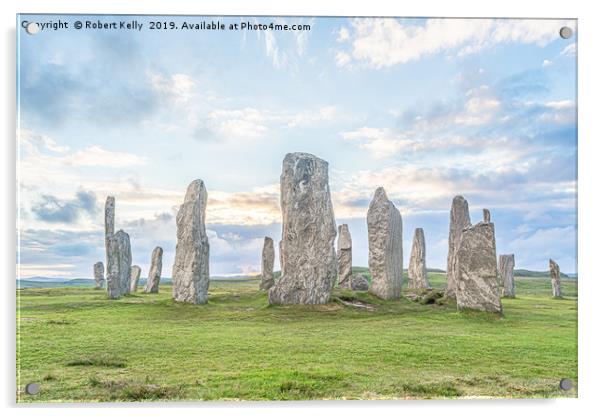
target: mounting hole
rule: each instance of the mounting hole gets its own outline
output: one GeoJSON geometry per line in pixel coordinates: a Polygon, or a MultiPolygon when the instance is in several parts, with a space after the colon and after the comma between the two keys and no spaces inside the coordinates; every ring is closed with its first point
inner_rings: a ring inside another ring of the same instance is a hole
{"type": "Polygon", "coordinates": [[[40,387],[38,383],[30,383],[25,386],[25,392],[30,395],[35,395],[39,393],[40,389],[40,387]]]}
{"type": "Polygon", "coordinates": [[[566,39],[567,39],[571,38],[573,34],[573,30],[569,27],[567,26],[565,26],[561,28],[559,32],[561,38],[566,39]]]}
{"type": "Polygon", "coordinates": [[[559,386],[561,390],[567,391],[572,389],[573,387],[573,382],[572,380],[567,378],[564,378],[560,380],[559,386]]]}
{"type": "Polygon", "coordinates": [[[26,26],[26,32],[31,35],[34,35],[38,33],[40,28],[39,29],[39,25],[35,22],[29,22],[26,26]]]}

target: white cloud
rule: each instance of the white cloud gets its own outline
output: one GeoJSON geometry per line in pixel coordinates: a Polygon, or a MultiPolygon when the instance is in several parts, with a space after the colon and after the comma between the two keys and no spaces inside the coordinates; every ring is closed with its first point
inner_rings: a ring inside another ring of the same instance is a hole
{"type": "Polygon", "coordinates": [[[166,77],[158,74],[151,74],[150,76],[151,88],[177,103],[185,104],[189,102],[193,95],[194,88],[196,87],[197,83],[195,79],[188,75],[180,73],[176,73],[166,77]]]}
{"type": "Polygon", "coordinates": [[[551,60],[545,59],[544,60],[542,63],[542,67],[547,67],[552,65],[554,63],[551,60]]]}
{"type": "MultiPolygon", "coordinates": [[[[356,60],[362,62],[369,67],[380,68],[406,63],[439,53],[448,53],[459,56],[472,54],[500,43],[525,43],[543,46],[558,38],[558,28],[563,25],[574,26],[571,21],[516,19],[428,19],[424,25],[415,24],[392,18],[383,18],[365,19],[351,19],[350,29],[338,30],[337,40],[351,45],[350,55],[356,60]]],[[[349,63],[343,60],[336,59],[343,67],[349,63]]]]}
{"type": "Polygon", "coordinates": [[[576,43],[572,43],[568,45],[567,45],[560,54],[562,56],[567,56],[572,57],[570,56],[575,56],[576,52],[576,43]]]}

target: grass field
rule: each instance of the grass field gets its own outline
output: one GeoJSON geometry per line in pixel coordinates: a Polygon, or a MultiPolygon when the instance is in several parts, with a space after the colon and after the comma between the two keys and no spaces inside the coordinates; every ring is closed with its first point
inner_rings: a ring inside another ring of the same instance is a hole
{"type": "MultiPolygon", "coordinates": [[[[82,401],[372,399],[502,397],[576,397],[576,389],[564,393],[557,387],[561,378],[571,378],[577,385],[577,306],[575,281],[563,281],[564,299],[552,300],[550,279],[520,278],[517,282],[517,299],[503,299],[504,317],[474,312],[457,313],[454,305],[423,305],[404,299],[385,303],[365,293],[334,290],[335,301],[323,306],[267,306],[267,294],[257,291],[258,280],[238,282],[212,281],[210,288],[210,302],[206,305],[175,304],[171,299],[171,287],[162,287],[159,294],[134,294],[116,301],[107,301],[105,292],[86,288],[23,289],[18,291],[17,400],[21,402],[82,401]],[[33,397],[22,392],[28,382],[40,382],[41,392],[33,397]],[[352,301],[365,307],[351,306],[352,301]]],[[[444,275],[429,274],[435,288],[444,288],[444,275]]]]}

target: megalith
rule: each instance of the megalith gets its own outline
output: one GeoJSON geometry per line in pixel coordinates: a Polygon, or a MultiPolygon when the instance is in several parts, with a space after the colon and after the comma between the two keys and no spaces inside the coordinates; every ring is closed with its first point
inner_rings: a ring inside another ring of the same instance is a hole
{"type": "Polygon", "coordinates": [[[155,247],[152,253],[151,258],[151,263],[147,280],[144,291],[146,293],[158,293],[159,289],[160,280],[162,271],[162,261],[163,249],[160,247],[155,247]]]}
{"type": "Polygon", "coordinates": [[[282,213],[281,270],[282,274],[269,291],[269,304],[322,304],[328,302],[337,277],[336,253],[334,247],[336,228],[333,208],[330,194],[327,162],[307,153],[290,153],[285,156],[280,181],[280,198],[282,213]]]}
{"type": "Polygon", "coordinates": [[[115,198],[112,196],[107,196],[105,204],[104,216],[105,230],[105,248],[106,258],[105,258],[107,269],[107,277],[108,275],[109,251],[109,240],[113,237],[114,233],[115,213],[115,198]]]}
{"type": "Polygon", "coordinates": [[[447,285],[446,284],[445,296],[455,299],[455,294],[458,278],[454,271],[455,269],[456,252],[459,245],[463,229],[471,225],[468,204],[463,196],[455,196],[452,202],[452,206],[450,212],[450,220],[448,242],[448,251],[446,275],[447,285]]]}
{"type": "Polygon", "coordinates": [[[556,298],[562,298],[561,287],[560,269],[558,264],[553,260],[549,258],[549,265],[551,281],[552,285],[553,297],[556,298]]]}
{"type": "Polygon", "coordinates": [[[261,275],[260,290],[269,290],[274,284],[274,267],[275,257],[274,242],[272,238],[265,236],[264,241],[262,252],[261,271],[261,275]]]}
{"type": "Polygon", "coordinates": [[[95,289],[103,289],[105,280],[104,275],[104,266],[103,262],[98,262],[94,264],[93,268],[93,272],[95,283],[95,289]]]}
{"type": "Polygon", "coordinates": [[[137,265],[135,265],[131,267],[130,280],[130,292],[136,292],[141,273],[141,268],[137,265]]]}
{"type": "Polygon", "coordinates": [[[338,282],[340,287],[351,287],[352,273],[352,239],[347,224],[343,224],[338,226],[337,253],[337,260],[338,282]]]}
{"type": "Polygon", "coordinates": [[[509,298],[515,298],[514,270],[515,264],[514,254],[508,254],[506,255],[500,255],[498,264],[500,279],[502,286],[502,296],[509,298]]]}
{"type": "Polygon", "coordinates": [[[423,228],[416,228],[415,230],[408,269],[408,287],[411,289],[426,289],[431,288],[427,277],[426,258],[426,253],[424,233],[423,228]]]}
{"type": "Polygon", "coordinates": [[[387,300],[400,298],[403,275],[402,221],[401,214],[395,206],[388,198],[384,188],[378,187],[368,209],[367,220],[369,247],[369,267],[372,279],[369,291],[378,297],[387,300]]]}
{"type": "Polygon", "coordinates": [[[117,299],[129,293],[130,283],[130,272],[132,258],[131,255],[131,249],[129,235],[122,230],[120,230],[109,239],[108,248],[107,281],[107,289],[109,299],[117,299]]]}
{"type": "Polygon", "coordinates": [[[482,222],[475,225],[465,228],[462,232],[459,245],[457,249],[455,264],[455,273],[458,278],[456,290],[456,297],[458,310],[469,309],[498,313],[502,313],[497,272],[497,263],[494,224],[482,222]]]}
{"type": "Polygon", "coordinates": [[[208,299],[209,275],[209,243],[205,227],[205,214],[207,202],[207,193],[203,180],[197,179],[188,186],[183,204],[179,208],[176,220],[177,230],[177,240],[175,256],[172,273],[173,297],[174,301],[196,304],[206,303],[208,299]]]}

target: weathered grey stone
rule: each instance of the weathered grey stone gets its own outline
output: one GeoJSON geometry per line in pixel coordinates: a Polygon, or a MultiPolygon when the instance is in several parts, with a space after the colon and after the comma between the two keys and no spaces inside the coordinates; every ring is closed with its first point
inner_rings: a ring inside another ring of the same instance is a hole
{"type": "Polygon", "coordinates": [[[102,289],[104,286],[105,279],[104,278],[104,266],[103,262],[98,262],[94,264],[93,269],[95,284],[95,289],[102,289]]]}
{"type": "Polygon", "coordinates": [[[408,270],[408,287],[411,289],[424,289],[431,288],[427,277],[426,258],[426,253],[424,233],[423,228],[416,228],[415,230],[408,270]]]}
{"type": "Polygon", "coordinates": [[[483,209],[483,222],[487,223],[490,222],[491,222],[491,215],[489,209],[483,209]]]}
{"type": "Polygon", "coordinates": [[[553,260],[549,258],[549,265],[551,281],[552,285],[553,295],[554,298],[562,298],[561,288],[561,284],[560,269],[558,264],[553,260]]]}
{"type": "Polygon", "coordinates": [[[265,237],[262,252],[261,275],[260,290],[267,290],[271,288],[274,284],[274,267],[275,257],[274,244],[273,239],[269,237],[265,237]]]}
{"type": "Polygon", "coordinates": [[[115,210],[115,199],[113,196],[109,196],[106,198],[105,207],[104,217],[105,227],[105,249],[106,257],[105,259],[107,267],[107,277],[108,275],[109,253],[109,241],[114,234],[115,210]]]}
{"type": "Polygon", "coordinates": [[[459,310],[471,309],[498,313],[502,314],[502,308],[497,273],[497,263],[494,224],[481,222],[475,225],[465,228],[462,232],[455,265],[458,278],[456,290],[457,306],[459,310]]]}
{"type": "Polygon", "coordinates": [[[378,187],[368,209],[367,221],[369,244],[369,267],[372,278],[370,292],[385,300],[400,298],[403,275],[402,219],[401,215],[395,206],[388,198],[384,188],[378,187]]]}
{"type": "Polygon", "coordinates": [[[177,216],[177,241],[175,257],[172,274],[173,296],[174,301],[198,304],[206,303],[208,299],[209,275],[209,243],[205,227],[205,215],[207,200],[207,193],[203,180],[197,179],[188,186],[184,202],[180,207],[177,216]]]}
{"type": "Polygon", "coordinates": [[[281,204],[283,219],[282,225],[281,266],[282,275],[269,291],[269,304],[322,304],[328,302],[337,277],[336,253],[334,247],[334,240],[336,236],[336,228],[328,181],[328,163],[310,154],[304,153],[293,153],[285,155],[281,179],[281,204]]]}
{"type": "Polygon", "coordinates": [[[515,296],[514,270],[515,264],[514,254],[509,254],[507,255],[500,255],[498,265],[500,277],[501,284],[503,285],[502,294],[503,297],[514,298],[515,296]]]}
{"type": "Polygon", "coordinates": [[[136,292],[141,273],[141,268],[137,265],[135,265],[131,267],[130,280],[130,293],[132,292],[136,292]]]}
{"type": "Polygon", "coordinates": [[[356,273],[349,279],[350,283],[350,286],[346,287],[348,288],[355,291],[368,291],[369,289],[369,283],[367,279],[364,275],[360,273],[356,273]]]}
{"type": "Polygon", "coordinates": [[[108,257],[109,261],[107,267],[107,287],[109,299],[117,299],[129,293],[130,285],[130,271],[132,258],[131,255],[131,249],[129,235],[122,230],[120,230],[109,239],[108,250],[108,257]]]}
{"type": "Polygon", "coordinates": [[[448,243],[448,251],[446,275],[447,283],[445,292],[445,296],[451,298],[455,298],[458,277],[455,273],[456,251],[459,245],[463,229],[471,225],[468,204],[464,197],[460,196],[456,196],[453,200],[450,212],[450,221],[448,243]]]}
{"type": "Polygon", "coordinates": [[[352,239],[347,224],[343,224],[338,226],[337,253],[337,263],[339,287],[351,286],[352,270],[352,239]]]}
{"type": "Polygon", "coordinates": [[[151,257],[151,265],[149,271],[148,278],[144,289],[145,293],[158,293],[159,289],[160,280],[162,271],[162,259],[163,249],[160,247],[156,247],[153,251],[151,257]]]}

